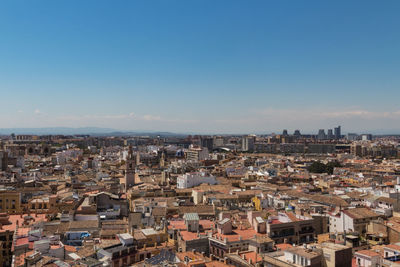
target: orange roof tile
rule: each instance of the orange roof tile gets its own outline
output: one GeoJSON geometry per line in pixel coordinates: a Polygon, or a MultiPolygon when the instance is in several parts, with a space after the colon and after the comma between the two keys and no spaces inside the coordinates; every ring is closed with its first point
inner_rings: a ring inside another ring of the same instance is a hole
{"type": "Polygon", "coordinates": [[[356,254],[359,254],[371,257],[378,256],[380,256],[380,254],[374,251],[370,250],[359,250],[361,251],[357,251],[356,254]]]}
{"type": "Polygon", "coordinates": [[[256,235],[261,235],[263,234],[258,234],[254,229],[250,229],[242,230],[236,229],[230,234],[222,234],[218,233],[214,234],[214,236],[215,238],[224,240],[226,238],[228,242],[231,242],[238,241],[241,236],[242,240],[248,240],[252,238],[256,235]]]}
{"type": "Polygon", "coordinates": [[[229,265],[219,261],[209,261],[211,262],[206,262],[205,265],[207,267],[223,267],[232,266],[234,265],[229,265]]]}
{"type": "Polygon", "coordinates": [[[253,251],[247,251],[249,252],[245,252],[239,253],[240,256],[244,255],[246,260],[248,261],[251,260],[253,264],[254,263],[259,262],[263,260],[263,259],[260,255],[253,251]]]}
{"type": "Polygon", "coordinates": [[[65,251],[72,252],[76,252],[77,251],[75,247],[74,246],[66,245],[64,247],[65,251]]]}
{"type": "Polygon", "coordinates": [[[282,250],[283,251],[293,247],[291,244],[281,243],[283,244],[278,244],[274,245],[276,246],[278,250],[282,250]]]}

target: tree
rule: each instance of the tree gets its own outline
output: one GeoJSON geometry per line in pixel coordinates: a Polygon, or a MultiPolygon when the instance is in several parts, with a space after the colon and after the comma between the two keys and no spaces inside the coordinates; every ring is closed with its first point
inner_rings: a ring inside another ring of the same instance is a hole
{"type": "Polygon", "coordinates": [[[326,171],[326,165],[318,161],[313,162],[308,168],[308,171],[312,173],[325,173],[326,171]]]}
{"type": "Polygon", "coordinates": [[[333,174],[334,168],[337,167],[341,167],[341,164],[337,161],[333,161],[326,164],[326,172],[329,174],[333,174]]]}
{"type": "Polygon", "coordinates": [[[312,173],[324,173],[333,174],[334,169],[335,167],[339,167],[342,165],[337,161],[333,161],[326,164],[322,163],[318,161],[314,161],[308,168],[308,171],[312,173]]]}

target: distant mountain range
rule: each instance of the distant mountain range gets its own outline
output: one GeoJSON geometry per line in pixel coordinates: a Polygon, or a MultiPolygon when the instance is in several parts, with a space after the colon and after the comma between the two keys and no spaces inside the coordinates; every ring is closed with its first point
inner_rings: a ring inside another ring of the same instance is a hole
{"type": "Polygon", "coordinates": [[[58,135],[56,134],[65,135],[83,135],[106,136],[168,136],[182,136],[186,134],[181,134],[168,132],[136,131],[123,131],[115,129],[110,128],[90,127],[73,128],[71,127],[50,127],[48,128],[0,128],[0,135],[10,135],[13,133],[19,135],[24,135],[22,134],[31,135],[58,135]]]}
{"type": "MultiPolygon", "coordinates": [[[[76,128],[72,127],[48,127],[44,128],[0,128],[0,135],[10,135],[13,133],[19,135],[23,134],[30,135],[79,135],[104,136],[172,136],[181,137],[183,136],[200,134],[205,135],[245,135],[246,133],[225,134],[223,133],[199,133],[191,132],[177,133],[161,131],[154,131],[138,130],[134,131],[113,129],[114,128],[88,127],[80,127],[76,128]]],[[[400,135],[400,130],[379,130],[363,131],[360,133],[369,133],[380,136],[391,135],[389,136],[400,135]]],[[[258,132],[257,135],[267,135],[270,133],[263,132],[265,133],[258,132]]]]}

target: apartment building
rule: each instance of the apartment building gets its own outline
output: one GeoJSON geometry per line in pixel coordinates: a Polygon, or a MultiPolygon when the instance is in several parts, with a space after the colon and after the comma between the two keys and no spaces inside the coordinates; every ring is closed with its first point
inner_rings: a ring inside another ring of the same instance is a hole
{"type": "Polygon", "coordinates": [[[309,243],[315,241],[315,222],[313,218],[305,216],[297,215],[293,213],[289,212],[278,212],[278,216],[269,216],[267,223],[267,233],[270,238],[277,244],[283,243],[298,244],[309,243]]]}

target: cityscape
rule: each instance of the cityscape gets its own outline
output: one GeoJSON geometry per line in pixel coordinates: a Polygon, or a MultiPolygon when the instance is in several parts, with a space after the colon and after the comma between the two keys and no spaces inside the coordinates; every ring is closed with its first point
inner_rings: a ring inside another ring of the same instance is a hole
{"type": "Polygon", "coordinates": [[[151,0],[68,0],[3,0],[0,5],[0,266],[7,267],[400,267],[400,1],[335,1],[151,0]]]}
{"type": "Polygon", "coordinates": [[[399,136],[377,136],[369,134],[342,134],[341,125],[326,131],[322,128],[316,135],[303,135],[299,129],[290,134],[284,129],[281,134],[259,135],[171,135],[101,136],[79,135],[26,135],[14,134],[1,136],[0,165],[1,183],[0,192],[2,256],[2,266],[134,266],[173,265],[232,266],[353,266],[365,262],[387,266],[396,266],[400,245],[396,245],[400,237],[399,196],[400,181],[399,136]]]}

